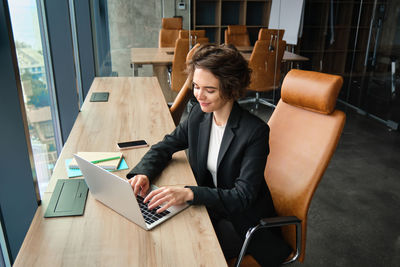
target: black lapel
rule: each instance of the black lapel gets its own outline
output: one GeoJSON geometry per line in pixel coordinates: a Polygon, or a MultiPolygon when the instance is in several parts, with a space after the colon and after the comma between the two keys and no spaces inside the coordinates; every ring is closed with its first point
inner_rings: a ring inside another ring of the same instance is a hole
{"type": "Polygon", "coordinates": [[[231,113],[228,120],[223,137],[220,148],[218,156],[217,169],[218,170],[220,163],[225,155],[232,141],[235,136],[234,129],[238,127],[239,122],[241,114],[241,109],[238,103],[234,102],[231,113]]]}
{"type": "MultiPolygon", "coordinates": [[[[204,116],[204,120],[200,123],[199,127],[198,148],[198,152],[197,156],[199,171],[202,170],[206,170],[209,144],[210,133],[211,129],[212,117],[212,113],[206,113],[204,116]]],[[[199,177],[201,177],[205,174],[201,173],[200,173],[199,177]]]]}

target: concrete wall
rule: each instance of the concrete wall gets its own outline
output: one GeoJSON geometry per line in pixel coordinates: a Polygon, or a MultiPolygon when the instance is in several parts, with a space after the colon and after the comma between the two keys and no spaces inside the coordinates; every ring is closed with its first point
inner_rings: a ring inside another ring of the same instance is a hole
{"type": "MultiPolygon", "coordinates": [[[[164,13],[164,17],[183,16],[183,28],[189,29],[189,0],[183,0],[186,4],[186,10],[178,10],[177,5],[180,0],[108,0],[108,13],[110,40],[111,59],[113,72],[117,72],[119,76],[132,76],[132,71],[130,67],[130,48],[135,47],[158,47],[158,36],[161,25],[161,19],[164,13]]],[[[152,70],[148,66],[141,70],[140,76],[151,76],[152,70]]]]}

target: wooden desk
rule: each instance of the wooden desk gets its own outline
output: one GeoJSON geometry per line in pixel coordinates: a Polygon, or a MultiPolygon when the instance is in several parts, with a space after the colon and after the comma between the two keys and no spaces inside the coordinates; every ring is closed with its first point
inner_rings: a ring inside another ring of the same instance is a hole
{"type": "MultiPolygon", "coordinates": [[[[43,216],[57,179],[67,179],[65,159],[71,158],[73,153],[80,151],[117,151],[116,142],[138,139],[146,139],[150,145],[153,145],[174,129],[174,124],[157,81],[156,77],[120,77],[95,79],[57,163],[41,205],[38,209],[15,262],[14,266],[219,266],[227,266],[205,207],[190,207],[151,231],[146,231],[113,211],[94,199],[89,192],[84,215],[75,217],[44,218],[43,216]],[[110,92],[109,102],[89,102],[91,92],[110,92]]],[[[156,185],[192,185],[196,183],[185,154],[182,150],[173,156],[173,161],[156,181],[156,185]]],[[[122,151],[130,169],[134,166],[149,148],[142,148],[122,151]]],[[[123,178],[129,170],[114,172],[123,178]]]]}

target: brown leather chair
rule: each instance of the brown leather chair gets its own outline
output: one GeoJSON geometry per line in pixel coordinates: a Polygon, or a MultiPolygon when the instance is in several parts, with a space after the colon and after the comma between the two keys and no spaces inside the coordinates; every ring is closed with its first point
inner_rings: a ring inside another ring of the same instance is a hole
{"type": "MultiPolygon", "coordinates": [[[[206,34],[205,30],[191,30],[190,33],[190,38],[192,47],[198,43],[202,44],[209,43],[209,39],[207,38],[205,34],[206,34]]],[[[179,33],[179,38],[189,39],[189,30],[180,30],[179,33]]]]}
{"type": "Polygon", "coordinates": [[[248,88],[248,90],[256,92],[256,97],[244,99],[239,101],[240,104],[251,103],[255,103],[256,110],[258,107],[258,103],[272,107],[276,107],[273,103],[269,102],[269,99],[261,98],[260,96],[260,92],[265,92],[274,90],[279,88],[281,76],[281,64],[286,46],[286,41],[276,41],[272,43],[266,40],[258,40],[256,42],[249,61],[249,66],[252,70],[251,77],[251,82],[248,88]]]}
{"type": "MultiPolygon", "coordinates": [[[[185,72],[186,67],[185,63],[186,61],[186,57],[189,51],[189,39],[185,38],[178,38],[175,45],[174,54],[172,63],[172,67],[168,71],[169,81],[172,91],[179,92],[187,77],[187,75],[185,72]]],[[[208,37],[200,37],[196,40],[198,44],[208,43],[208,37]]],[[[188,37],[188,31],[186,36],[181,29],[180,35],[188,37]]],[[[205,34],[205,32],[200,32],[200,34],[205,34]]],[[[192,43],[192,46],[196,44],[197,43],[192,43]]]]}
{"type": "Polygon", "coordinates": [[[272,40],[276,38],[281,41],[284,35],[285,31],[284,29],[274,29],[262,28],[259,30],[258,39],[259,40],[266,40],[270,41],[272,38],[272,40]]]}
{"type": "MultiPolygon", "coordinates": [[[[178,125],[187,103],[193,95],[191,88],[192,90],[192,77],[188,76],[186,80],[178,94],[175,99],[170,108],[170,111],[173,119],[176,126],[178,125]]],[[[186,64],[192,57],[195,51],[200,45],[201,44],[196,44],[189,52],[187,55],[186,60],[186,64]]]]}
{"type": "Polygon", "coordinates": [[[175,45],[174,54],[172,63],[171,76],[171,90],[178,92],[180,91],[187,78],[187,75],[185,71],[186,69],[186,58],[189,51],[189,39],[178,38],[175,45]]]}
{"type": "Polygon", "coordinates": [[[181,16],[176,18],[162,18],[162,28],[160,29],[159,36],[159,47],[174,47],[179,35],[179,32],[182,28],[182,20],[181,16]]]}
{"type": "Polygon", "coordinates": [[[170,112],[176,127],[180,122],[181,118],[187,103],[192,96],[193,94],[191,88],[192,90],[192,77],[188,77],[185,82],[175,99],[170,108],[170,112]]]}
{"type": "Polygon", "coordinates": [[[345,114],[335,109],[335,103],[343,82],[343,77],[309,71],[291,70],[286,76],[282,85],[282,96],[268,123],[270,127],[270,151],[265,170],[265,178],[270,190],[276,211],[279,217],[262,219],[259,225],[249,229],[239,257],[236,266],[253,266],[255,262],[250,255],[245,256],[241,265],[241,261],[246,252],[246,248],[253,236],[257,234],[258,229],[268,227],[282,227],[282,232],[284,237],[293,249],[292,257],[287,260],[291,262],[297,260],[304,262],[306,243],[307,215],[311,200],[336,148],[345,123],[345,114]],[[249,259],[251,265],[247,265],[247,259],[249,259]]]}
{"type": "Polygon", "coordinates": [[[228,28],[224,31],[225,37],[225,44],[232,44],[236,46],[250,46],[249,33],[248,35],[247,27],[244,25],[228,25],[228,28]]]}
{"type": "MultiPolygon", "coordinates": [[[[205,37],[206,37],[206,33],[205,30],[190,30],[190,34],[193,38],[196,37],[200,38],[205,37]]],[[[189,30],[180,30],[179,34],[179,38],[183,38],[188,39],[189,37],[189,30]]]]}

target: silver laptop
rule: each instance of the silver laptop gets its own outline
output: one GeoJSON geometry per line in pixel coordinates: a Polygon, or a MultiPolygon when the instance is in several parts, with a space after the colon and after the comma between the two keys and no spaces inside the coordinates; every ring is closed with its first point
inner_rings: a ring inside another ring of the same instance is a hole
{"type": "MultiPolygon", "coordinates": [[[[147,203],[143,204],[143,198],[139,196],[135,197],[133,190],[129,182],[78,156],[74,155],[79,167],[82,172],[87,185],[93,197],[121,215],[143,228],[149,230],[175,215],[189,206],[187,204],[169,207],[166,211],[159,214],[155,213],[158,207],[151,210],[147,210],[147,203]]],[[[157,186],[151,185],[151,190],[157,189],[157,186]]]]}

